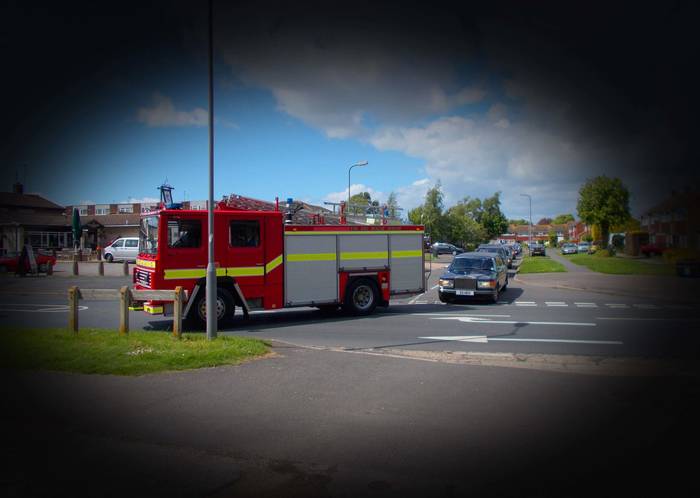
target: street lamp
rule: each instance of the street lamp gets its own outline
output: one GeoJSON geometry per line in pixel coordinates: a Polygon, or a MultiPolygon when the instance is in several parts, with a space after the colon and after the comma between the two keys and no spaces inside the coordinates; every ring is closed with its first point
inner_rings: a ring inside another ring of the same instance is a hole
{"type": "Polygon", "coordinates": [[[346,216],[350,206],[350,185],[351,187],[350,178],[350,173],[352,169],[352,168],[360,166],[365,166],[369,163],[365,159],[364,161],[360,161],[350,166],[348,172],[348,199],[346,209],[346,216]]]}
{"type": "Polygon", "coordinates": [[[519,194],[522,196],[528,197],[529,201],[529,231],[528,229],[529,236],[528,251],[531,251],[532,239],[532,211],[531,206],[532,200],[531,195],[527,194],[519,194]]]}

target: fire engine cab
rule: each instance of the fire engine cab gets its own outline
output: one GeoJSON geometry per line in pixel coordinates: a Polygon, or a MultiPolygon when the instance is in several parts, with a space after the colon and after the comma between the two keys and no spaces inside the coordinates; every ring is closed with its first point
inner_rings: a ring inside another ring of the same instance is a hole
{"type": "MultiPolygon", "coordinates": [[[[275,310],[283,308],[309,306],[330,309],[342,307],[352,313],[362,315],[372,313],[377,306],[388,306],[390,297],[399,294],[421,293],[425,290],[423,227],[402,225],[365,225],[292,224],[280,210],[264,211],[232,209],[222,201],[214,209],[214,247],[217,279],[217,321],[221,326],[232,319],[236,305],[240,307],[246,316],[251,309],[275,310]]],[[[207,242],[208,214],[206,210],[163,209],[143,214],[140,223],[140,252],[133,273],[134,288],[138,290],[184,288],[187,294],[183,317],[206,323],[205,287],[208,253],[207,242]]],[[[143,303],[144,311],[151,314],[172,314],[172,303],[148,301],[143,303]]]]}

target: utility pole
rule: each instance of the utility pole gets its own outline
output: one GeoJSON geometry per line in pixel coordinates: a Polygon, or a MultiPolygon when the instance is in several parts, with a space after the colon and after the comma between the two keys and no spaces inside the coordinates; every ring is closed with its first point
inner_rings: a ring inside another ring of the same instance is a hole
{"type": "Polygon", "coordinates": [[[519,194],[522,196],[528,197],[529,201],[529,219],[528,242],[528,249],[529,253],[531,251],[532,239],[532,221],[531,196],[528,194],[519,194]]]}
{"type": "Polygon", "coordinates": [[[217,338],[217,308],[216,304],[217,296],[217,289],[214,246],[214,117],[213,56],[213,0],[209,0],[208,4],[209,10],[208,59],[209,87],[208,91],[209,129],[209,181],[208,204],[208,261],[206,275],[206,288],[205,292],[206,312],[206,331],[208,341],[217,338]]]}

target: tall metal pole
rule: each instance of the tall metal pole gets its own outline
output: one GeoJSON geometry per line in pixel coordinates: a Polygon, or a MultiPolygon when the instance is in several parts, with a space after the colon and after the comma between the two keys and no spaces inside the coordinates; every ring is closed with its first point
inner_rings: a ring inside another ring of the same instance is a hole
{"type": "Polygon", "coordinates": [[[532,219],[531,200],[531,196],[528,194],[519,194],[522,196],[528,197],[529,201],[529,217],[528,244],[528,251],[531,251],[532,239],[532,219]]]}
{"type": "Polygon", "coordinates": [[[209,126],[209,181],[208,204],[208,261],[206,275],[206,331],[208,340],[213,340],[217,337],[216,275],[214,245],[214,101],[213,68],[213,0],[209,0],[208,4],[209,8],[208,58],[209,86],[208,94],[209,126]]]}

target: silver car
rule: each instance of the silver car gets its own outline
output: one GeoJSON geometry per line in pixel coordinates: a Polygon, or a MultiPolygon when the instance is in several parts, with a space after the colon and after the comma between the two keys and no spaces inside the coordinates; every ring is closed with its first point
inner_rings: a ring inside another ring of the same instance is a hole
{"type": "Polygon", "coordinates": [[[116,240],[104,249],[104,258],[107,262],[118,261],[136,261],[139,253],[139,241],[138,237],[123,237],[116,240]]]}
{"type": "Polygon", "coordinates": [[[572,243],[566,243],[562,245],[561,249],[561,253],[562,255],[571,254],[576,254],[578,251],[577,245],[572,243]]]}

